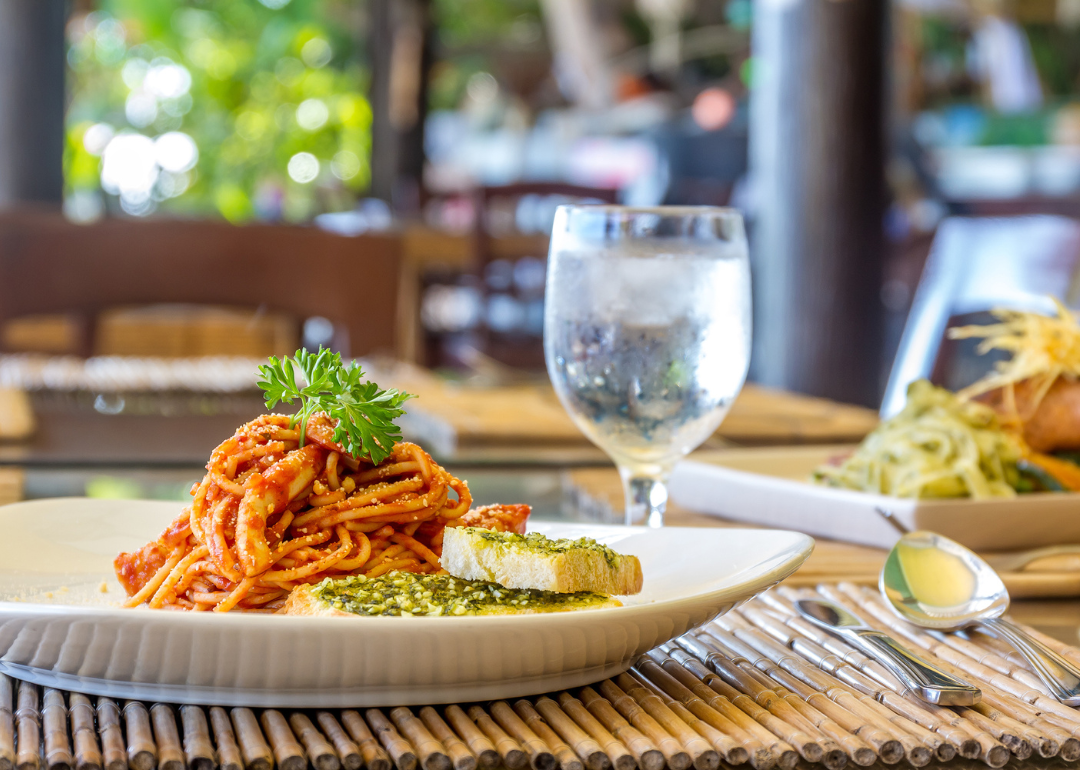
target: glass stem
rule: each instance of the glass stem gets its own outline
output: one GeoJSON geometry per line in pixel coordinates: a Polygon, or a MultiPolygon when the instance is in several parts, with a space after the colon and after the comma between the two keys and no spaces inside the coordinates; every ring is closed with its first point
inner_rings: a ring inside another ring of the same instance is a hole
{"type": "Polygon", "coordinates": [[[650,528],[662,527],[668,498],[667,483],[669,473],[650,475],[636,474],[628,468],[619,467],[623,483],[626,504],[625,523],[631,525],[643,522],[650,528]]]}

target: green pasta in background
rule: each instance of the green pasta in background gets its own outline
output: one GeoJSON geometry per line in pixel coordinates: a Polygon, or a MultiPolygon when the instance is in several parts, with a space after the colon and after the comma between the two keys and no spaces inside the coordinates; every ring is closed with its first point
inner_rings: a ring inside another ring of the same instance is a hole
{"type": "Polygon", "coordinates": [[[986,498],[1015,496],[1019,475],[1017,464],[1022,458],[1022,449],[1017,439],[1002,430],[995,411],[983,404],[962,400],[952,393],[921,379],[909,385],[907,404],[901,412],[875,429],[852,454],[838,464],[825,464],[814,471],[813,478],[816,482],[836,487],[908,498],[986,498]]]}

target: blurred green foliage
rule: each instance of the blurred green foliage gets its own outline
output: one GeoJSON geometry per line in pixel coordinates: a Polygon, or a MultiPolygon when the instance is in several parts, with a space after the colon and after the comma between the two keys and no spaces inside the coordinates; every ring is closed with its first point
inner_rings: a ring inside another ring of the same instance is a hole
{"type": "Polygon", "coordinates": [[[1052,110],[1040,110],[1036,112],[1006,115],[988,111],[986,118],[986,126],[978,141],[979,145],[988,146],[1006,145],[1030,147],[1042,146],[1048,143],[1047,129],[1048,117],[1052,110]]]}
{"type": "Polygon", "coordinates": [[[539,0],[433,0],[433,16],[437,39],[437,61],[432,71],[429,95],[429,107],[437,110],[458,108],[464,98],[470,78],[475,74],[498,72],[499,66],[494,59],[500,51],[534,47],[543,37],[543,23],[539,0]]]}
{"type": "MultiPolygon", "coordinates": [[[[959,24],[955,19],[927,15],[920,19],[921,72],[916,74],[923,80],[925,106],[939,107],[980,99],[979,85],[971,70],[971,58],[974,29],[970,19],[959,24]]],[[[1080,28],[1052,23],[1024,21],[1019,25],[1027,39],[1043,90],[1048,102],[1063,99],[1075,99],[1080,93],[1080,28]]],[[[1019,135],[1023,143],[1039,142],[1036,128],[1011,124],[1001,127],[1002,132],[1019,135]]]]}
{"type": "Polygon", "coordinates": [[[350,208],[369,182],[371,109],[365,96],[368,78],[356,44],[361,32],[354,1],[339,0],[98,0],[93,13],[74,16],[68,27],[69,96],[65,161],[67,195],[76,216],[87,218],[105,208],[143,215],[155,210],[190,216],[218,215],[234,223],[254,219],[301,221],[323,212],[350,208]],[[163,147],[160,137],[178,132],[191,138],[197,147],[197,163],[189,170],[182,169],[183,151],[171,171],[167,160],[153,166],[163,147]],[[142,158],[107,149],[110,137],[137,134],[159,141],[154,145],[140,138],[131,146],[155,149],[142,158]],[[114,159],[115,176],[124,182],[118,196],[116,183],[102,185],[103,167],[114,159]]]}
{"type": "Polygon", "coordinates": [[[1034,58],[1044,86],[1050,96],[1074,96],[1080,92],[1080,29],[1057,24],[1031,24],[1026,27],[1034,58]]]}
{"type": "Polygon", "coordinates": [[[538,0],[434,0],[433,9],[441,45],[451,49],[482,45],[514,35],[514,26],[522,27],[540,22],[540,9],[538,0]]]}

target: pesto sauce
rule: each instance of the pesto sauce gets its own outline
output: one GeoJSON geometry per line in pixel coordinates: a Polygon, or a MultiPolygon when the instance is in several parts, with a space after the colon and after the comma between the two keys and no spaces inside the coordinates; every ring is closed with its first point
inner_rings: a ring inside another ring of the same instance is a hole
{"type": "Polygon", "coordinates": [[[599,543],[592,539],[583,537],[576,540],[564,539],[551,539],[539,533],[533,532],[522,535],[510,532],[498,532],[481,528],[469,527],[463,530],[489,543],[506,548],[524,549],[535,553],[549,555],[563,554],[575,550],[584,550],[600,554],[612,569],[618,569],[622,556],[609,547],[599,543]]]}
{"type": "Polygon", "coordinates": [[[394,571],[371,579],[360,575],[336,579],[327,578],[311,588],[315,598],[337,609],[360,615],[424,616],[489,614],[495,608],[549,612],[603,605],[611,600],[607,595],[593,592],[562,593],[529,589],[509,589],[495,583],[466,580],[447,575],[422,575],[413,573],[394,571]]]}

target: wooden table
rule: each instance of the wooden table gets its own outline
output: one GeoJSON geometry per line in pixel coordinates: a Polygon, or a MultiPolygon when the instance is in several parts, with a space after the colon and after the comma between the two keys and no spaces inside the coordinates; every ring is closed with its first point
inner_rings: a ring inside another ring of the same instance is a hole
{"type": "MultiPolygon", "coordinates": [[[[569,417],[547,380],[509,385],[490,386],[469,382],[450,382],[433,376],[429,371],[405,364],[393,366],[375,377],[418,396],[410,402],[403,426],[407,434],[443,458],[456,463],[480,464],[499,459],[516,464],[574,465],[585,464],[611,465],[604,454],[593,446],[569,417]]],[[[878,424],[874,410],[748,384],[743,389],[715,435],[706,442],[706,447],[714,448],[728,445],[829,444],[857,442],[878,424]]]]}
{"type": "MultiPolygon", "coordinates": [[[[243,423],[265,412],[261,395],[256,391],[210,395],[195,393],[125,393],[120,411],[112,409],[121,401],[99,404],[93,392],[36,392],[30,395],[0,390],[0,465],[203,466],[212,449],[243,423]]],[[[376,381],[415,393],[402,424],[407,439],[418,441],[441,461],[460,467],[549,467],[610,466],[610,459],[584,437],[569,417],[545,380],[529,384],[479,387],[469,383],[449,383],[418,367],[402,364],[380,365],[371,374],[376,381]]],[[[873,410],[747,385],[719,430],[705,446],[855,442],[878,422],[873,410]]]]}

